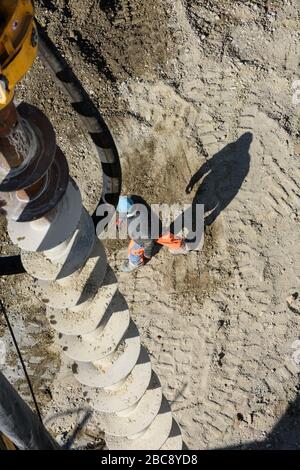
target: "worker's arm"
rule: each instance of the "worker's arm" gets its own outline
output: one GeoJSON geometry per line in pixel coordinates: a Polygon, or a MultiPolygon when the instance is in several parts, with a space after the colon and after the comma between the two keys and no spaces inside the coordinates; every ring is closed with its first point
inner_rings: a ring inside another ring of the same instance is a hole
{"type": "Polygon", "coordinates": [[[194,187],[201,179],[204,175],[210,171],[210,167],[207,161],[201,167],[194,175],[191,179],[187,187],[186,188],[186,193],[189,194],[190,194],[194,187]]]}

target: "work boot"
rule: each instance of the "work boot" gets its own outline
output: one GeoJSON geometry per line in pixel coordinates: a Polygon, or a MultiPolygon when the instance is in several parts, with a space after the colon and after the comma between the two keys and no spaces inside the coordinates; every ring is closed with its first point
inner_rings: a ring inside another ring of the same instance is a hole
{"type": "Polygon", "coordinates": [[[143,263],[138,264],[134,264],[129,261],[130,260],[125,260],[122,264],[120,270],[123,272],[129,273],[134,271],[139,268],[143,266],[143,263]]]}
{"type": "Polygon", "coordinates": [[[169,252],[174,255],[180,255],[188,253],[190,251],[187,244],[184,241],[182,245],[180,248],[179,248],[175,250],[171,249],[169,249],[169,252]]]}

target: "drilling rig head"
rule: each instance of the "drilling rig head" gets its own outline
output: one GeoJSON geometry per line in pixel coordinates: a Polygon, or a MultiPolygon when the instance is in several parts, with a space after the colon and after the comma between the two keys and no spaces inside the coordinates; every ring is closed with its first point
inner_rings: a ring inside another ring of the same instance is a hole
{"type": "Polygon", "coordinates": [[[11,101],[14,95],[14,90],[16,85],[31,67],[37,55],[37,32],[34,20],[34,12],[32,0],[0,0],[0,110],[6,107],[11,101]]]}

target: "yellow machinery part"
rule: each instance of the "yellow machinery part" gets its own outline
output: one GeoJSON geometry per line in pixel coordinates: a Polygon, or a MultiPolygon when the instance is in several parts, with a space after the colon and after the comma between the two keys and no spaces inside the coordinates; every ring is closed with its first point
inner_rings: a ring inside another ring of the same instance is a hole
{"type": "Polygon", "coordinates": [[[37,32],[34,20],[34,12],[33,5],[31,0],[0,0],[0,110],[8,105],[13,98],[15,86],[23,77],[31,67],[37,55],[37,32]]]}

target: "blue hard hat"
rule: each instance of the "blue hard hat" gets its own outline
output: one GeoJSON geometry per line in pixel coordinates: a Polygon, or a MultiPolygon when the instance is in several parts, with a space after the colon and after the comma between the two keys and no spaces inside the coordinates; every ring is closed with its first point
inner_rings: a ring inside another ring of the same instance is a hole
{"type": "Polygon", "coordinates": [[[134,204],[132,199],[130,197],[126,196],[122,196],[119,198],[119,202],[117,207],[117,211],[120,213],[128,214],[134,204]]]}

